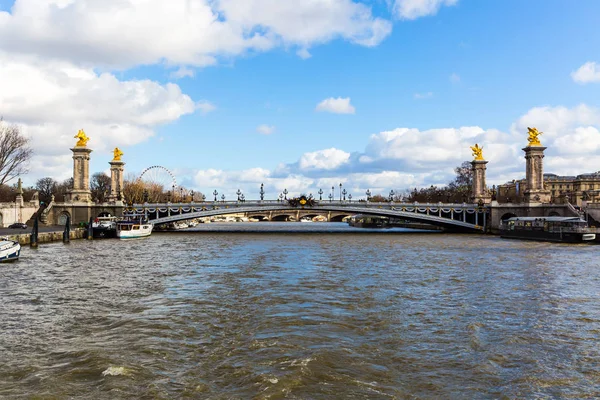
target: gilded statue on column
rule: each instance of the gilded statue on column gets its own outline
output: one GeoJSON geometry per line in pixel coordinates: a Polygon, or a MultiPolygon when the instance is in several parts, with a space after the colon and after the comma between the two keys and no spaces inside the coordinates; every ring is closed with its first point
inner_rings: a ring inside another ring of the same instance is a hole
{"type": "Polygon", "coordinates": [[[536,127],[532,128],[528,127],[528,142],[529,142],[528,146],[542,146],[541,142],[539,140],[539,136],[544,132],[539,132],[536,127]]]}
{"type": "Polygon", "coordinates": [[[83,129],[80,129],[77,134],[73,137],[78,139],[76,146],[80,146],[84,147],[86,146],[88,141],[89,141],[89,137],[87,137],[83,129]]]}
{"type": "Polygon", "coordinates": [[[474,159],[474,161],[483,161],[484,159],[482,155],[482,153],[483,147],[481,147],[477,144],[474,145],[476,146],[472,146],[470,147],[473,153],[474,159]]]}
{"type": "Polygon", "coordinates": [[[121,161],[121,157],[123,154],[123,152],[117,147],[115,147],[114,151],[113,149],[113,154],[114,156],[113,161],[121,161]]]}

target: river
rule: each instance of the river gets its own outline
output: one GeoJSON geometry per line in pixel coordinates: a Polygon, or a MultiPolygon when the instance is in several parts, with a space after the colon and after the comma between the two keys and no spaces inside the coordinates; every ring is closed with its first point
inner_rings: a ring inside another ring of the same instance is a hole
{"type": "Polygon", "coordinates": [[[471,399],[600,398],[600,276],[599,247],[504,240],[495,236],[351,230],[344,224],[243,224],[235,225],[240,232],[230,233],[232,225],[211,224],[197,227],[201,232],[155,233],[149,238],[127,242],[114,239],[43,244],[36,250],[25,248],[18,263],[0,265],[0,399],[54,399],[77,398],[100,399],[471,399]]]}

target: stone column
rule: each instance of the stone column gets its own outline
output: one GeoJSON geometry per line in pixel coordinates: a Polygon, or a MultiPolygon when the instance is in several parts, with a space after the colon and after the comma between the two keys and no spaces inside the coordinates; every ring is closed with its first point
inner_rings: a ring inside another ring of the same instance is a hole
{"type": "Polygon", "coordinates": [[[486,165],[489,161],[481,160],[475,160],[471,162],[472,168],[472,194],[471,199],[474,203],[478,203],[482,202],[485,204],[489,204],[491,201],[491,196],[488,192],[486,185],[485,175],[486,171],[486,165]]]}
{"type": "Polygon", "coordinates": [[[544,151],[547,147],[539,146],[528,146],[522,149],[525,153],[526,165],[526,177],[527,187],[524,192],[525,202],[528,203],[550,203],[551,197],[551,192],[544,189],[543,172],[543,165],[544,151]]]}
{"type": "Polygon", "coordinates": [[[83,146],[76,146],[70,150],[73,152],[73,188],[67,193],[67,201],[83,203],[89,203],[92,201],[91,194],[89,187],[89,163],[91,150],[83,146]]]}
{"type": "Polygon", "coordinates": [[[110,166],[111,176],[111,191],[108,199],[110,203],[114,203],[117,205],[123,205],[124,201],[123,196],[123,190],[124,168],[125,163],[121,161],[116,161],[114,160],[109,162],[110,166]]]}

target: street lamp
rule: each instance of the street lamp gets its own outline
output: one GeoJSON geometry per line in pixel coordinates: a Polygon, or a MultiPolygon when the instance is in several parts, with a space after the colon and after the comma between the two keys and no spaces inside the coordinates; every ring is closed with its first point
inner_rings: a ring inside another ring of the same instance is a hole
{"type": "Polygon", "coordinates": [[[287,200],[287,196],[288,192],[287,189],[284,189],[283,193],[284,195],[284,199],[287,200]]]}
{"type": "Polygon", "coordinates": [[[390,190],[389,197],[389,201],[392,202],[395,194],[394,190],[390,190]]]}
{"type": "Polygon", "coordinates": [[[206,198],[206,197],[203,193],[201,197],[202,202],[205,202],[206,198]]]}
{"type": "Polygon", "coordinates": [[[346,189],[343,189],[342,194],[343,194],[343,198],[344,202],[346,200],[346,196],[347,192],[346,189]]]}
{"type": "Polygon", "coordinates": [[[225,200],[225,195],[223,194],[222,193],[221,198],[221,199],[224,204],[225,200]]]}
{"type": "Polygon", "coordinates": [[[366,193],[365,193],[367,197],[367,202],[370,201],[372,193],[371,193],[370,189],[367,189],[366,193]]]}
{"type": "Polygon", "coordinates": [[[175,190],[174,192],[175,185],[172,185],[172,198],[174,202],[175,200],[175,190]]]}
{"type": "Polygon", "coordinates": [[[265,184],[261,183],[260,192],[260,197],[261,201],[264,200],[264,193],[265,195],[264,189],[264,185],[265,184]]]}
{"type": "Polygon", "coordinates": [[[332,186],[331,191],[330,201],[332,201],[332,200],[334,196],[334,188],[335,190],[334,186],[332,186]]]}
{"type": "Polygon", "coordinates": [[[279,201],[283,201],[283,195],[281,192],[279,196],[279,201]]]}
{"type": "Polygon", "coordinates": [[[348,195],[349,202],[351,202],[352,198],[352,196],[353,195],[349,194],[348,195]]]}
{"type": "Polygon", "coordinates": [[[218,193],[217,190],[214,190],[213,195],[214,195],[214,199],[215,203],[217,201],[217,197],[218,193]]]}
{"type": "Polygon", "coordinates": [[[333,197],[333,193],[331,193],[330,192],[329,197],[330,202],[332,202],[334,195],[333,197]]]}
{"type": "Polygon", "coordinates": [[[241,194],[240,198],[241,202],[245,202],[245,198],[244,194],[241,194]]]}
{"type": "Polygon", "coordinates": [[[318,193],[320,197],[319,196],[319,200],[323,200],[322,199],[323,190],[321,189],[319,189],[318,193]]]}
{"type": "Polygon", "coordinates": [[[191,200],[190,200],[193,204],[194,200],[194,192],[195,191],[191,190],[190,194],[191,196],[191,200]]]}
{"type": "Polygon", "coordinates": [[[342,200],[342,183],[339,184],[340,190],[340,203],[342,200]]]}
{"type": "Polygon", "coordinates": [[[238,189],[236,193],[237,195],[237,200],[240,201],[240,197],[242,193],[240,189],[238,189]]]}
{"type": "Polygon", "coordinates": [[[183,202],[183,189],[184,188],[180,187],[180,202],[183,202]]]}

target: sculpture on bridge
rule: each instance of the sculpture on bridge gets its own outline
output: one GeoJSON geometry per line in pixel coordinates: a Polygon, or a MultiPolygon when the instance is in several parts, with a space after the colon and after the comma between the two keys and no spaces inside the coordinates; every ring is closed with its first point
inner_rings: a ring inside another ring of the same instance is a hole
{"type": "Polygon", "coordinates": [[[474,159],[474,161],[480,161],[484,160],[482,153],[483,147],[481,147],[477,144],[474,145],[476,146],[472,146],[470,147],[473,153],[474,159]]]}
{"type": "Polygon", "coordinates": [[[117,147],[114,148],[113,153],[114,157],[112,161],[121,161],[121,157],[124,153],[117,147]]]}
{"type": "Polygon", "coordinates": [[[86,136],[86,135],[83,129],[80,129],[77,134],[73,137],[78,139],[78,140],[75,146],[78,146],[85,147],[90,138],[86,136]]]}
{"type": "Polygon", "coordinates": [[[528,127],[528,139],[529,145],[527,146],[540,146],[542,145],[538,137],[544,132],[539,132],[536,127],[532,128],[528,127]]]}
{"type": "Polygon", "coordinates": [[[288,199],[288,204],[293,207],[299,207],[297,206],[305,207],[303,206],[313,207],[317,202],[313,199],[312,195],[307,196],[305,195],[301,195],[300,197],[288,199]]]}

